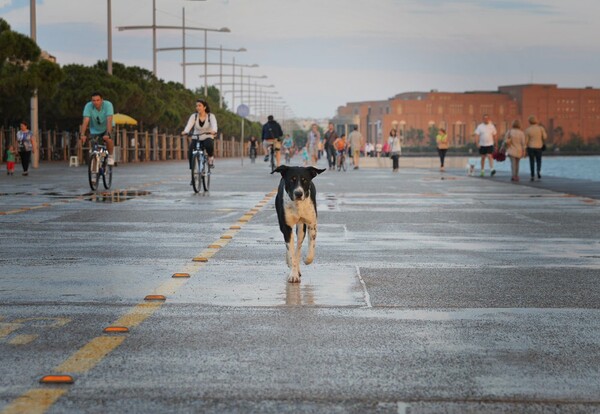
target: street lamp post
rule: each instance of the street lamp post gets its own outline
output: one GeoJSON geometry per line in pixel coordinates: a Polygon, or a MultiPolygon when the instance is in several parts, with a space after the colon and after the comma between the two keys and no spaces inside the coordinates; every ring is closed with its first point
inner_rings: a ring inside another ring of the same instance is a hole
{"type": "Polygon", "coordinates": [[[107,41],[108,45],[107,62],[107,70],[110,75],[112,75],[112,62],[113,64],[112,57],[112,19],[111,4],[111,0],[107,0],[107,41]]]}
{"type": "MultiPolygon", "coordinates": [[[[155,6],[156,0],[153,0],[153,24],[150,26],[122,26],[118,27],[119,31],[131,30],[152,29],[153,33],[153,72],[154,76],[157,76],[157,71],[156,56],[159,49],[156,46],[156,29],[169,29],[182,30],[185,38],[185,30],[195,30],[204,31],[205,35],[205,49],[206,49],[207,39],[207,31],[215,32],[228,33],[232,31],[229,28],[225,27],[218,29],[207,28],[191,27],[186,27],[184,22],[182,26],[156,26],[156,8],[155,6]]],[[[204,93],[207,94],[207,86],[206,83],[204,93]]],[[[205,61],[206,59],[206,50],[205,51],[205,61]]],[[[203,0],[196,0],[201,1],[203,0]]],[[[206,67],[205,72],[206,74],[206,67]]]]}
{"type": "MultiPolygon", "coordinates": [[[[35,140],[36,145],[39,150],[40,143],[38,127],[38,100],[37,89],[33,91],[33,94],[30,100],[31,131],[36,139],[35,140]]],[[[37,39],[36,30],[36,0],[30,0],[30,37],[35,43],[37,39]]],[[[36,168],[38,167],[39,157],[39,151],[35,151],[33,159],[33,167],[36,168]]]]}
{"type": "MultiPolygon", "coordinates": [[[[198,62],[190,63],[186,63],[186,65],[204,65],[205,67],[209,65],[219,65],[220,67],[225,66],[232,66],[233,68],[233,74],[232,74],[234,85],[235,83],[235,68],[236,66],[240,67],[244,67],[253,68],[259,67],[259,65],[257,64],[248,65],[238,64],[235,63],[235,57],[233,57],[233,63],[231,64],[218,63],[198,62]]],[[[208,76],[209,76],[206,72],[204,76],[205,81],[205,85],[206,85],[208,76]]],[[[235,101],[233,104],[234,108],[235,106],[235,101]]]]}

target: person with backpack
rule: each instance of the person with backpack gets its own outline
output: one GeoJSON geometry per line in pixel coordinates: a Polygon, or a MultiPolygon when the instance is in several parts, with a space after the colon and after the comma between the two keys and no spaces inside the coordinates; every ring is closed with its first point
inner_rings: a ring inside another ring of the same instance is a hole
{"type": "MultiPolygon", "coordinates": [[[[280,166],[280,156],[281,142],[283,134],[282,128],[278,122],[274,120],[273,115],[269,115],[267,123],[264,124],[262,130],[262,140],[268,144],[267,148],[272,145],[274,149],[276,160],[276,167],[280,166]]],[[[269,155],[267,150],[267,154],[264,160],[266,162],[268,161],[269,155]]]]}

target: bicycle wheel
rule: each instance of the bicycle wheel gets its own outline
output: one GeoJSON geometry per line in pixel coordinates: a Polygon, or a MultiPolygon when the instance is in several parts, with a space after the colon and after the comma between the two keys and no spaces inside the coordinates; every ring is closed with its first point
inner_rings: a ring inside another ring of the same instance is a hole
{"type": "Polygon", "coordinates": [[[201,189],[201,168],[200,155],[196,154],[193,159],[192,168],[192,185],[195,192],[198,193],[201,189]]]}
{"type": "Polygon", "coordinates": [[[92,191],[96,191],[98,187],[99,158],[97,154],[92,154],[89,161],[88,166],[88,172],[89,184],[92,191]]]}
{"type": "Polygon", "coordinates": [[[205,192],[209,192],[210,184],[211,170],[207,160],[206,159],[204,163],[203,161],[202,176],[202,181],[203,187],[205,192]]]}
{"type": "Polygon", "coordinates": [[[274,151],[271,151],[270,156],[270,161],[271,171],[272,173],[275,169],[276,168],[275,163],[275,156],[274,151]]]}
{"type": "Polygon", "coordinates": [[[103,171],[104,169],[104,174],[102,175],[103,183],[105,189],[110,189],[112,182],[112,176],[113,166],[107,165],[107,159],[106,156],[103,163],[104,165],[103,171]]]}

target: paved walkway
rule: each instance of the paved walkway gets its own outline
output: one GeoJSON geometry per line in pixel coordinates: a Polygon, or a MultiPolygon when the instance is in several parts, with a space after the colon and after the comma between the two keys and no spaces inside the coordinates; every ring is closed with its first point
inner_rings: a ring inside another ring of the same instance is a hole
{"type": "MultiPolygon", "coordinates": [[[[184,162],[117,166],[113,192],[89,193],[85,169],[48,164],[28,176],[0,177],[0,379],[0,413],[35,412],[64,413],[97,412],[248,412],[277,413],[318,412],[427,413],[600,412],[600,240],[600,200],[523,184],[514,186],[504,177],[491,178],[467,177],[460,168],[441,175],[436,169],[405,168],[395,175],[388,169],[367,168],[345,172],[327,171],[316,178],[319,222],[315,263],[304,267],[301,284],[286,283],[285,249],[277,225],[272,196],[280,178],[269,174],[265,163],[218,159],[210,195],[193,194],[184,162]],[[73,385],[42,385],[38,380],[50,373],[64,373],[74,377],[73,385]],[[111,324],[129,327],[129,334],[102,332],[111,324]],[[147,302],[145,296],[163,294],[166,301],[147,302]],[[190,278],[172,278],[175,273],[189,273],[190,278]]],[[[539,185],[553,185],[550,177],[539,185]]]]}

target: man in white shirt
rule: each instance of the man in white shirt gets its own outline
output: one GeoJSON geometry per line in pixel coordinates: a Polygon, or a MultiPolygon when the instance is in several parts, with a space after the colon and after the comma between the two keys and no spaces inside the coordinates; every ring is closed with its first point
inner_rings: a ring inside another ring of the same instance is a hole
{"type": "Polygon", "coordinates": [[[484,114],[482,123],[478,125],[474,133],[477,137],[475,142],[481,156],[481,172],[480,174],[483,178],[485,170],[485,159],[488,158],[491,171],[491,176],[494,176],[496,172],[494,168],[492,154],[496,145],[497,147],[497,131],[495,127],[491,122],[488,114],[484,114]]]}

